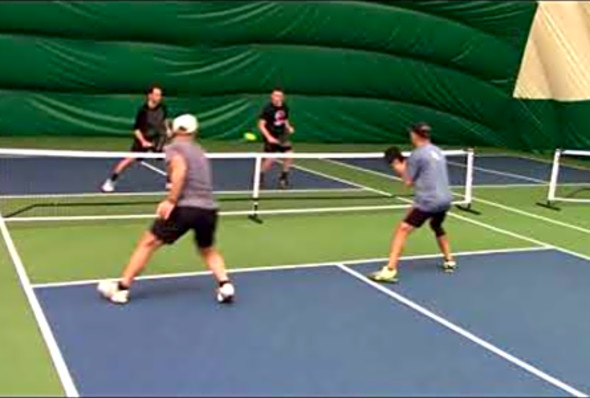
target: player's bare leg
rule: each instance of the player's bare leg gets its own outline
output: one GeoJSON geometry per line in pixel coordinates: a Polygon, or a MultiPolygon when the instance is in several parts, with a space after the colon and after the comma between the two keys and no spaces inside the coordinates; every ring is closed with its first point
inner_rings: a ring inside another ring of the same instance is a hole
{"type": "MultiPolygon", "coordinates": [[[[289,177],[289,172],[293,164],[293,158],[289,157],[287,157],[282,160],[282,170],[281,175],[279,180],[279,184],[280,188],[285,189],[289,187],[289,182],[288,175],[289,177]]],[[[287,151],[286,154],[290,154],[293,152],[291,151],[287,151]]]]}
{"type": "Polygon", "coordinates": [[[398,227],[392,240],[390,250],[389,258],[387,266],[388,269],[393,271],[397,270],[398,264],[407,238],[414,228],[409,224],[402,222],[398,227]]]}
{"type": "Polygon", "coordinates": [[[219,285],[217,297],[219,302],[229,302],[233,301],[235,290],[228,277],[224,259],[220,252],[214,247],[210,247],[208,248],[200,248],[199,251],[208,268],[210,269],[219,285]]]}
{"type": "Polygon", "coordinates": [[[263,187],[266,173],[271,169],[276,159],[272,158],[263,158],[261,166],[260,181],[260,187],[263,187]]]}
{"type": "Polygon", "coordinates": [[[408,236],[413,231],[414,227],[403,221],[397,228],[394,234],[394,236],[391,242],[388,264],[386,265],[379,271],[370,275],[371,279],[381,282],[387,282],[392,283],[397,282],[397,271],[399,260],[403,251],[404,246],[408,236]]]}
{"type": "Polygon", "coordinates": [[[153,253],[163,245],[163,242],[156,237],[150,230],[144,233],[132,255],[127,266],[125,267],[121,281],[121,286],[129,288],[137,275],[141,273],[147,264],[153,253]]]}
{"type": "Polygon", "coordinates": [[[125,158],[118,162],[113,170],[111,177],[106,180],[103,184],[101,188],[103,192],[107,192],[109,193],[114,191],[117,178],[122,173],[133,163],[137,160],[134,158],[125,158]]]}
{"type": "Polygon", "coordinates": [[[135,249],[124,271],[120,282],[106,281],[99,284],[98,289],[101,294],[106,298],[117,304],[126,304],[129,298],[129,289],[135,279],[143,270],[146,266],[153,253],[163,245],[163,242],[154,236],[152,232],[148,231],[143,235],[135,249]]]}
{"type": "Polygon", "coordinates": [[[442,235],[444,236],[440,236],[436,237],[437,243],[443,256],[446,261],[452,261],[453,257],[451,252],[450,245],[449,241],[446,235],[442,235]]]}
{"type": "Polygon", "coordinates": [[[444,272],[453,272],[456,268],[456,261],[455,261],[451,251],[449,240],[446,234],[445,235],[437,236],[436,239],[441,252],[444,258],[443,267],[444,272]]]}
{"type": "Polygon", "coordinates": [[[225,262],[222,256],[218,250],[214,247],[207,248],[200,248],[199,250],[200,254],[207,266],[212,272],[216,280],[220,282],[228,280],[226,269],[225,262]]]}
{"type": "Polygon", "coordinates": [[[443,255],[444,259],[442,267],[445,272],[451,272],[455,271],[456,267],[456,263],[454,259],[452,254],[448,237],[442,225],[444,217],[441,219],[432,219],[430,222],[430,226],[434,233],[440,250],[443,255]]]}

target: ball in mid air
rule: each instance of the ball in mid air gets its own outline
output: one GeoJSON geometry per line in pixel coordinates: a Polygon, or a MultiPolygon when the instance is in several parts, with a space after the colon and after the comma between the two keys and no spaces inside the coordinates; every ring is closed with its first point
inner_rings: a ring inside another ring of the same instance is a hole
{"type": "Polygon", "coordinates": [[[244,134],[244,139],[249,142],[256,141],[257,137],[254,133],[249,131],[244,134]]]}

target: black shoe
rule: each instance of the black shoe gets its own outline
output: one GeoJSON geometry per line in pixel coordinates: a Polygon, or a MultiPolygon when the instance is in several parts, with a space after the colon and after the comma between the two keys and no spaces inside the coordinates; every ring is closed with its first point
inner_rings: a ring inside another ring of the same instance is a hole
{"type": "Polygon", "coordinates": [[[279,185],[280,189],[288,189],[289,187],[289,183],[287,178],[283,178],[279,179],[279,185]]]}

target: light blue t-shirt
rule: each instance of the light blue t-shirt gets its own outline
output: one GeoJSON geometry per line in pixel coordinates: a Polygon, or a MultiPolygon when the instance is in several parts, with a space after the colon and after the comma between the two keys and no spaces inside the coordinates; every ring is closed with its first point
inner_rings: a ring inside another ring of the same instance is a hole
{"type": "Polygon", "coordinates": [[[415,148],[408,160],[408,167],[407,171],[414,184],[414,206],[420,210],[433,213],[445,211],[449,209],[451,205],[452,199],[447,169],[447,164],[445,156],[439,147],[430,144],[415,148]]]}

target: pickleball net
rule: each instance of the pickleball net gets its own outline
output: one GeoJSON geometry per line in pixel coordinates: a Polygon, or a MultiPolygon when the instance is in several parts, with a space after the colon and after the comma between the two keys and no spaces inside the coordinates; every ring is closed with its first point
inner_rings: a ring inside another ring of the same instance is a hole
{"type": "MultiPolygon", "coordinates": [[[[166,166],[163,154],[114,152],[19,149],[0,149],[0,213],[7,222],[44,221],[104,220],[153,218],[156,204],[166,196],[166,166]],[[117,162],[125,158],[134,158],[135,162],[118,178],[115,192],[103,193],[100,188],[117,162]]],[[[402,209],[410,206],[413,192],[396,178],[384,161],[382,153],[303,153],[281,154],[247,153],[209,153],[213,182],[213,190],[223,216],[241,216],[260,217],[268,215],[279,215],[402,209]],[[288,189],[280,189],[278,183],[283,161],[287,156],[293,159],[294,165],[290,172],[288,189]],[[259,176],[264,159],[272,158],[276,162],[266,175],[262,186],[259,176]]],[[[449,171],[457,205],[470,206],[472,196],[474,153],[469,150],[448,150],[444,154],[455,166],[449,171]]]]}

